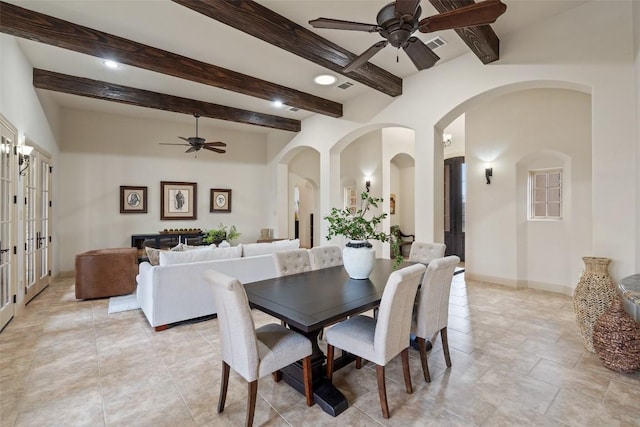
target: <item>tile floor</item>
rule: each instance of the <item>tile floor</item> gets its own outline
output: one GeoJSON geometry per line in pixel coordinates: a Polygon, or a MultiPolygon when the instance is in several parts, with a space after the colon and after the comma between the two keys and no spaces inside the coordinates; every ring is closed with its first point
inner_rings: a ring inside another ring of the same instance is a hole
{"type": "MultiPolygon", "coordinates": [[[[306,407],[303,397],[283,383],[274,383],[270,377],[260,380],[255,425],[282,426],[346,426],[413,425],[474,426],[640,426],[640,373],[623,375],[604,368],[596,355],[586,352],[578,336],[571,297],[532,290],[515,290],[491,284],[466,281],[463,273],[453,278],[449,330],[453,367],[446,370],[439,339],[429,358],[433,383],[423,382],[417,351],[410,352],[414,394],[405,394],[400,363],[394,360],[386,370],[391,419],[382,419],[377,392],[375,371],[369,365],[357,372],[352,365],[337,372],[333,380],[349,400],[350,408],[335,419],[316,406],[306,407]]],[[[75,301],[73,279],[59,279],[27,306],[25,314],[13,320],[0,335],[0,426],[214,426],[243,425],[245,413],[246,385],[232,374],[225,413],[216,414],[220,374],[216,320],[185,324],[158,333],[149,327],[140,309],[107,315],[108,300],[75,301]]],[[[274,319],[255,311],[257,325],[274,319]]]]}

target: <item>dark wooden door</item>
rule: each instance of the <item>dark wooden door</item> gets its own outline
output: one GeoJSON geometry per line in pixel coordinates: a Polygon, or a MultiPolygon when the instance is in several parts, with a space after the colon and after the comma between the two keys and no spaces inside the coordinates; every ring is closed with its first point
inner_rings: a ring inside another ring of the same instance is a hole
{"type": "Polygon", "coordinates": [[[445,255],[457,255],[463,262],[465,258],[465,215],[466,193],[466,171],[464,157],[456,157],[444,160],[444,225],[446,250],[445,255]]]}

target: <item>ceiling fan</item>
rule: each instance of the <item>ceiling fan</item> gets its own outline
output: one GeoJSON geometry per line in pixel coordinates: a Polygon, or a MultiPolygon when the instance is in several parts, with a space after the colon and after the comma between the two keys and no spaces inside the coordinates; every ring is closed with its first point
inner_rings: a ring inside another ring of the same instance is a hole
{"type": "Polygon", "coordinates": [[[383,7],[378,13],[376,18],[377,24],[369,24],[326,18],[319,18],[308,22],[315,28],[334,29],[373,32],[378,32],[385,40],[377,42],[344,68],[342,72],[350,72],[360,67],[378,52],[389,44],[397,48],[403,48],[418,70],[422,70],[432,67],[440,58],[418,38],[411,35],[417,30],[426,33],[443,30],[490,24],[506,11],[506,5],[499,0],[487,0],[465,6],[420,20],[421,13],[420,0],[397,0],[383,7]]]}
{"type": "Polygon", "coordinates": [[[179,136],[179,138],[187,142],[187,144],[167,143],[158,143],[161,145],[180,145],[189,147],[185,152],[187,153],[196,152],[202,149],[213,151],[217,153],[225,153],[226,151],[222,149],[214,147],[226,147],[226,143],[222,142],[205,142],[205,139],[198,136],[198,118],[201,116],[195,112],[194,116],[196,119],[196,136],[187,138],[179,136]]]}

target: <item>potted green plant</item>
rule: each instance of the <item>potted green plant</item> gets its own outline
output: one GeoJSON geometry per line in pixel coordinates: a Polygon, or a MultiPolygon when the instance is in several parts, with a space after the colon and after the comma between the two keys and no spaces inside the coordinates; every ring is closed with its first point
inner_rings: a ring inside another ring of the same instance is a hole
{"type": "Polygon", "coordinates": [[[206,231],[203,241],[210,244],[213,243],[219,245],[224,241],[232,241],[238,238],[241,234],[237,229],[235,225],[227,226],[221,223],[220,223],[218,227],[206,231]]]}
{"type": "Polygon", "coordinates": [[[377,240],[381,242],[391,242],[392,252],[396,254],[394,266],[398,266],[404,261],[400,253],[396,236],[377,229],[388,214],[384,213],[377,215],[367,215],[371,208],[377,208],[384,199],[372,197],[369,192],[362,192],[360,198],[361,204],[359,209],[354,213],[347,208],[343,209],[332,208],[330,214],[323,218],[329,222],[327,240],[339,235],[345,236],[349,241],[343,252],[343,259],[344,265],[351,278],[358,279],[367,279],[372,270],[375,257],[375,253],[369,240],[377,240]]]}

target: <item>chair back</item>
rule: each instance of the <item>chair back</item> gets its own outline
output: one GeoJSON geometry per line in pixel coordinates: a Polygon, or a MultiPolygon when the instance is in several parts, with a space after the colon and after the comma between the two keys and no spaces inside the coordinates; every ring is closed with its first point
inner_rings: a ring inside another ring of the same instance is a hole
{"type": "Polygon", "coordinates": [[[283,276],[309,271],[311,270],[309,251],[306,249],[299,249],[274,253],[273,257],[278,275],[283,276]]]}
{"type": "Polygon", "coordinates": [[[389,277],[385,287],[379,308],[374,338],[374,351],[378,360],[386,363],[409,346],[409,336],[411,328],[411,318],[417,289],[426,268],[423,264],[415,264],[393,272],[389,277]]]}
{"type": "Polygon", "coordinates": [[[340,266],[343,265],[342,250],[339,246],[331,245],[326,246],[321,246],[310,249],[310,256],[311,266],[314,270],[336,266],[340,266]]]}
{"type": "Polygon", "coordinates": [[[455,256],[442,257],[431,261],[428,266],[422,282],[422,285],[418,293],[417,299],[415,332],[416,336],[427,339],[431,339],[436,332],[447,326],[450,290],[453,275],[456,265],[460,262],[460,258],[455,256]]]}
{"type": "Polygon", "coordinates": [[[429,263],[435,259],[444,257],[446,245],[442,243],[436,243],[414,242],[411,247],[409,257],[409,261],[418,262],[425,264],[429,263]]]}
{"type": "Polygon", "coordinates": [[[258,378],[259,359],[255,326],[251,314],[248,299],[244,288],[238,280],[219,272],[213,270],[209,270],[204,273],[206,279],[211,285],[216,303],[222,359],[235,371],[250,382],[258,378]]]}

